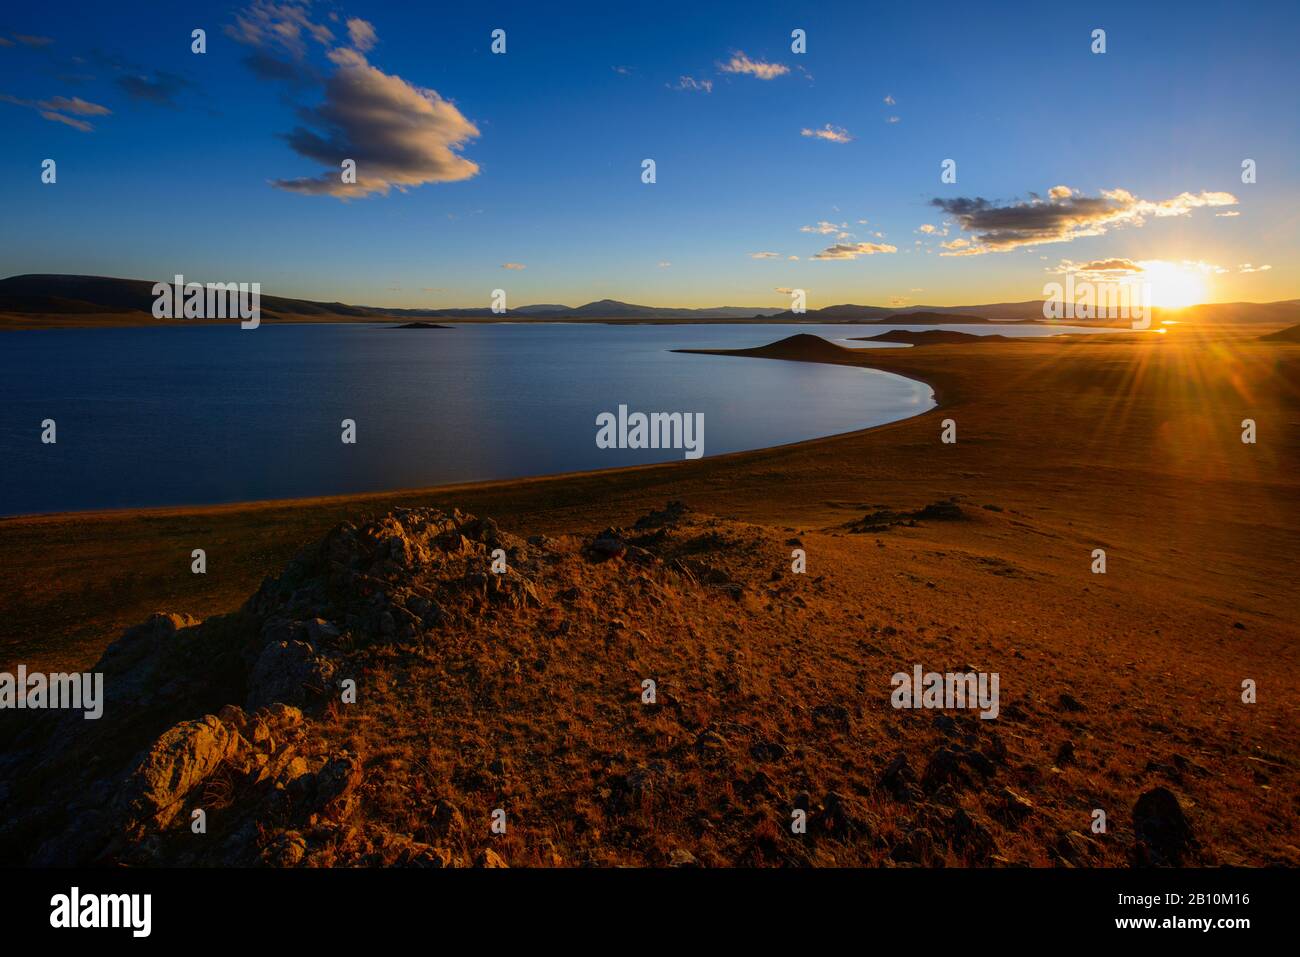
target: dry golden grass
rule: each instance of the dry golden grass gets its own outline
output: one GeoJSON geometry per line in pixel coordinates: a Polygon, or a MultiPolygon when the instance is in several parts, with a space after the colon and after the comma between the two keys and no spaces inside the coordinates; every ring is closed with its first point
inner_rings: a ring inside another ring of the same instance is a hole
{"type": "Polygon", "coordinates": [[[1063,834],[1087,833],[1093,807],[1108,810],[1111,835],[1089,839],[1076,863],[1124,864],[1133,846],[1129,813],[1138,794],[1160,784],[1180,794],[1207,863],[1300,863],[1296,767],[1300,661],[1294,560],[1300,545],[1298,346],[1185,328],[1167,335],[881,351],[839,359],[920,377],[937,387],[941,408],[903,423],[785,448],[633,470],[304,502],[0,521],[2,660],[41,668],[86,667],[121,628],[163,608],[202,616],[233,609],[299,547],[334,524],[408,505],[456,506],[495,519],[507,532],[558,536],[544,606],[498,614],[440,644],[366,649],[365,693],[356,707],[330,706],[318,719],[323,736],[364,756],[363,801],[321,862],[349,863],[373,852],[374,833],[398,833],[469,856],[490,847],[512,864],[667,864],[682,850],[705,864],[1060,863],[1063,834]],[[918,662],[935,671],[968,666],[1001,674],[1002,717],[989,723],[964,715],[946,729],[930,713],[889,707],[889,676],[918,662]],[[687,501],[704,524],[663,545],[671,555],[698,560],[697,580],[616,560],[596,564],[579,552],[590,532],[631,521],[670,498],[687,501]],[[902,803],[879,784],[886,766],[902,752],[919,778],[934,754],[953,742],[1004,755],[991,776],[902,803]],[[865,824],[853,837],[792,839],[789,810],[803,802],[822,821],[829,801],[848,799],[865,824]],[[967,517],[854,535],[845,526],[878,509],[906,511],[954,497],[967,517]],[[1005,787],[1034,803],[1023,823],[1007,823],[1005,787]],[[438,806],[457,806],[465,827],[434,833],[438,806]],[[789,574],[791,538],[808,551],[808,575],[789,574]],[[208,548],[209,575],[188,574],[189,549],[208,548]],[[489,835],[488,813],[506,807],[509,834],[489,835]],[[941,419],[958,421],[958,445],[939,444],[941,419]],[[1258,421],[1258,445],[1240,443],[1241,419],[1258,421]],[[1089,573],[1094,547],[1108,550],[1108,574],[1089,573]],[[658,682],[658,704],[640,704],[640,681],[658,682]],[[1259,703],[1241,704],[1242,679],[1258,681],[1259,703]],[[1076,749],[1073,763],[1055,761],[1066,740],[1076,749]],[[1060,706],[1063,693],[1083,704],[1076,712],[1060,706]]]}

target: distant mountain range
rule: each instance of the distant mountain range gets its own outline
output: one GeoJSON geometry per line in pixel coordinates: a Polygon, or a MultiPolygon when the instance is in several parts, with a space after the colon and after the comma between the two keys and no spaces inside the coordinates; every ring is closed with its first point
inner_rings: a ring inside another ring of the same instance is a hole
{"type": "MultiPolygon", "coordinates": [[[[679,321],[745,321],[839,323],[896,323],[919,324],[1042,321],[1042,300],[974,305],[889,307],[851,304],[834,305],[797,314],[781,308],[726,306],[693,309],[639,305],[606,298],[575,307],[561,304],[524,305],[498,315],[486,307],[429,309],[374,307],[261,295],[262,321],[382,321],[390,319],[451,319],[610,320],[636,322],[679,321]]],[[[28,325],[68,325],[70,320],[85,320],[84,324],[120,322],[142,314],[152,320],[154,281],[60,274],[26,274],[0,280],[0,315],[32,318],[28,325]]],[[[1300,299],[1271,303],[1206,304],[1181,311],[1180,319],[1210,321],[1300,323],[1300,299]]]]}

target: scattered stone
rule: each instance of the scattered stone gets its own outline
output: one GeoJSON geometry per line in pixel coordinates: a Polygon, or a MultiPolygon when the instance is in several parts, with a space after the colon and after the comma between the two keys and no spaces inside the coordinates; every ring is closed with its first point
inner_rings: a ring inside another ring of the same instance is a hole
{"type": "Polygon", "coordinates": [[[1085,865],[1090,863],[1098,857],[1099,849],[1095,841],[1078,831],[1069,831],[1061,834],[1054,845],[1054,849],[1059,858],[1064,862],[1073,865],[1085,865]]]}
{"type": "Polygon", "coordinates": [[[307,843],[304,837],[298,831],[284,831],[275,835],[263,850],[261,857],[264,864],[274,867],[293,867],[299,865],[306,855],[307,843]]]}
{"type": "Polygon", "coordinates": [[[316,655],[311,645],[302,641],[281,641],[267,644],[258,658],[250,677],[247,706],[250,711],[278,702],[295,705],[304,704],[311,694],[323,694],[331,682],[334,670],[332,662],[316,655]]]}
{"type": "Polygon", "coordinates": [[[1036,808],[1032,801],[1009,788],[1003,787],[999,793],[999,801],[994,810],[994,814],[1005,823],[1016,828],[1035,812],[1036,808]]]}
{"type": "Polygon", "coordinates": [[[828,793],[822,803],[823,811],[820,817],[821,828],[841,840],[856,839],[868,834],[872,831],[870,816],[863,802],[833,791],[828,793]]]}
{"type": "Polygon", "coordinates": [[[431,823],[431,828],[434,834],[442,838],[461,838],[465,831],[465,821],[459,809],[451,802],[442,799],[435,807],[431,823]]]}
{"type": "Polygon", "coordinates": [[[761,741],[751,746],[750,753],[755,759],[761,762],[772,762],[782,760],[786,755],[787,751],[785,747],[779,743],[768,741],[761,741]]]}
{"type": "Polygon", "coordinates": [[[849,727],[849,712],[844,706],[830,703],[815,706],[812,711],[812,716],[815,723],[825,726],[834,726],[847,731],[849,727]]]}
{"type": "Polygon", "coordinates": [[[950,747],[938,748],[931,756],[922,775],[921,787],[927,792],[932,792],[944,785],[950,785],[956,788],[969,787],[973,782],[964,765],[962,753],[950,747]]]}
{"type": "Polygon", "coordinates": [[[696,749],[704,756],[718,756],[725,750],[727,743],[725,737],[716,731],[712,730],[706,730],[696,737],[696,749]]]}
{"type": "Polygon", "coordinates": [[[588,551],[600,559],[605,560],[620,556],[627,550],[627,543],[617,531],[611,528],[607,528],[595,537],[588,546],[588,551]]]}
{"type": "Polygon", "coordinates": [[[916,785],[915,776],[904,753],[899,753],[888,765],[879,782],[881,787],[897,800],[909,803],[915,800],[920,796],[920,792],[916,785]]]}
{"type": "Polygon", "coordinates": [[[1081,712],[1086,710],[1085,706],[1081,703],[1072,695],[1068,693],[1061,693],[1058,698],[1057,704],[1059,709],[1068,712],[1081,712]]]}
{"type": "Polygon", "coordinates": [[[663,510],[649,512],[636,520],[635,527],[640,530],[677,525],[690,514],[691,510],[686,504],[678,500],[669,501],[663,510]]]}
{"type": "Polygon", "coordinates": [[[1145,857],[1144,863],[1179,866],[1196,844],[1192,829],[1175,794],[1167,788],[1157,787],[1143,793],[1134,805],[1132,816],[1135,833],[1141,845],[1138,851],[1139,857],[1145,857]]]}

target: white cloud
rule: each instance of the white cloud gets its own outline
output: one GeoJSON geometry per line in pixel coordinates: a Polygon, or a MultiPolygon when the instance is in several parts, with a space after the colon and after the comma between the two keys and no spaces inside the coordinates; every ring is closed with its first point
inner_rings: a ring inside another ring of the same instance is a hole
{"type": "Polygon", "coordinates": [[[235,14],[235,23],[225,28],[226,34],[244,44],[260,47],[278,47],[299,58],[306,54],[305,36],[321,44],[333,43],[334,36],[328,27],[309,18],[307,5],[291,1],[278,3],[267,0],[254,0],[253,4],[235,14]]]}
{"type": "Polygon", "coordinates": [[[66,116],[61,114],[49,111],[41,111],[40,115],[47,120],[64,124],[83,132],[90,132],[93,128],[92,124],[85,121],[66,116]]]}
{"type": "Polygon", "coordinates": [[[727,63],[719,65],[720,72],[751,75],[762,80],[771,80],[788,73],[790,68],[782,64],[753,60],[741,51],[737,51],[727,63]]]}
{"type": "Polygon", "coordinates": [[[826,221],[820,221],[815,225],[811,226],[807,225],[800,227],[800,232],[813,233],[817,233],[827,235],[840,232],[848,227],[847,223],[836,224],[826,221]]]}
{"type": "Polygon", "coordinates": [[[46,120],[63,124],[82,132],[90,132],[95,128],[88,121],[64,114],[74,114],[78,116],[103,116],[112,113],[108,108],[76,97],[70,98],[59,96],[40,101],[32,101],[6,94],[0,94],[0,101],[35,110],[46,120]]]}
{"type": "Polygon", "coordinates": [[[46,100],[41,101],[37,104],[41,109],[87,116],[95,116],[108,115],[112,112],[108,108],[101,105],[86,101],[78,97],[66,98],[59,95],[46,100]]]}
{"type": "Polygon", "coordinates": [[[836,243],[811,258],[818,260],[853,260],[861,256],[882,253],[893,253],[897,251],[896,247],[886,244],[860,242],[858,243],[836,243]]]}
{"type": "Polygon", "coordinates": [[[1090,197],[1064,186],[1051,188],[1047,200],[1031,192],[1029,201],[999,203],[980,198],[935,198],[930,203],[949,215],[963,231],[973,234],[971,241],[961,244],[944,244],[946,255],[976,255],[1050,243],[1069,242],[1079,238],[1103,235],[1110,229],[1125,226],[1141,226],[1150,218],[1164,218],[1188,215],[1196,208],[1236,205],[1239,200],[1230,193],[1205,191],[1194,194],[1187,191],[1169,199],[1156,201],[1144,200],[1123,189],[1102,190],[1098,197],[1090,197]]]}
{"type": "Polygon", "coordinates": [[[697,91],[707,93],[711,93],[713,88],[713,81],[706,79],[698,80],[691,76],[684,75],[679,78],[679,83],[669,88],[685,91],[697,91]]]}
{"type": "Polygon", "coordinates": [[[291,191],[344,198],[359,198],[431,183],[463,180],[478,174],[479,166],[457,152],[479,134],[478,128],[435,91],[422,88],[373,67],[360,52],[339,47],[328,54],[338,70],[325,81],[325,102],[304,114],[315,130],[299,127],[285,138],[296,153],[328,167],[317,177],[275,180],[273,185],[291,191]],[[340,164],[345,158],[356,161],[357,183],[341,183],[340,164]]]}
{"type": "Polygon", "coordinates": [[[372,24],[362,18],[349,18],[346,22],[350,41],[353,47],[362,53],[367,52],[373,48],[377,42],[377,34],[372,24]]]}
{"type": "Polygon", "coordinates": [[[838,143],[849,143],[853,138],[844,128],[831,126],[828,122],[823,128],[815,130],[808,128],[801,129],[801,135],[805,137],[812,137],[838,143]]]}

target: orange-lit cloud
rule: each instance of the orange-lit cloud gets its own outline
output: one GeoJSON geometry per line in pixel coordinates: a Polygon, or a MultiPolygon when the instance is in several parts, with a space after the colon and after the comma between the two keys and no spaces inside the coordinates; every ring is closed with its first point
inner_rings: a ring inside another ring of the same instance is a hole
{"type": "Polygon", "coordinates": [[[1088,197],[1063,185],[1051,188],[1047,199],[1032,193],[1029,200],[1000,204],[981,198],[935,198],[931,203],[951,216],[959,228],[973,236],[965,245],[944,244],[946,255],[977,255],[1051,243],[1069,242],[1082,237],[1104,235],[1109,229],[1131,225],[1141,226],[1147,219],[1187,215],[1196,208],[1234,205],[1239,201],[1232,194],[1224,192],[1182,193],[1170,199],[1156,201],[1144,200],[1123,189],[1102,190],[1100,196],[1088,197]]]}

